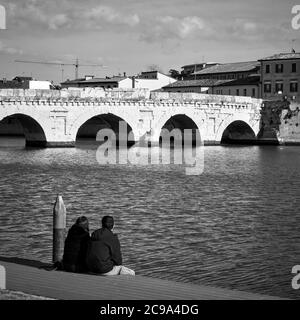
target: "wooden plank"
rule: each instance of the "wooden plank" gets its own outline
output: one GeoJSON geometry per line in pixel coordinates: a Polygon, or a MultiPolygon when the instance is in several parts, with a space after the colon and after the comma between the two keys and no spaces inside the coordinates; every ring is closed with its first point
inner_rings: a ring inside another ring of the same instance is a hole
{"type": "Polygon", "coordinates": [[[243,300],[280,299],[280,298],[243,292],[239,291],[190,284],[152,278],[141,276],[129,276],[125,275],[108,277],[96,275],[70,273],[61,271],[49,271],[30,265],[19,264],[0,260],[0,264],[6,269],[6,289],[13,290],[57,299],[94,300],[195,300],[236,299],[243,300]]]}

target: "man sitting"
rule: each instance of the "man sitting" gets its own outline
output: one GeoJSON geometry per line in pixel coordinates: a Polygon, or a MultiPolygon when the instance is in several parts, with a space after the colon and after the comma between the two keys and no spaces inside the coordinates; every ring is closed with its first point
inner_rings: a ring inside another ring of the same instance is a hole
{"type": "Polygon", "coordinates": [[[114,221],[113,217],[109,216],[104,216],[102,219],[102,228],[97,230],[92,233],[91,240],[88,251],[86,260],[89,271],[96,273],[99,273],[103,275],[121,275],[125,274],[130,275],[135,275],[134,271],[126,267],[122,266],[122,257],[119,239],[116,234],[113,234],[112,230],[114,226],[114,221]]]}

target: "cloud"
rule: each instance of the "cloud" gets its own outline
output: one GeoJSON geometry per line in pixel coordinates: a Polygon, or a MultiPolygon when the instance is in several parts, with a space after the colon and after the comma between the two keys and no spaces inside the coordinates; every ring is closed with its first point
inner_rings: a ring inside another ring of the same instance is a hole
{"type": "Polygon", "coordinates": [[[216,39],[223,39],[229,41],[244,41],[259,42],[267,41],[267,42],[279,40],[287,39],[291,36],[291,32],[290,28],[281,23],[275,24],[271,21],[260,20],[258,19],[235,18],[232,21],[221,24],[216,22],[215,29],[218,32],[215,32],[216,39]]]}
{"type": "Polygon", "coordinates": [[[80,3],[74,3],[74,1],[70,1],[64,0],[60,1],[56,0],[49,1],[41,0],[26,0],[23,2],[13,2],[7,3],[8,13],[11,23],[22,28],[30,28],[36,25],[44,29],[53,30],[63,29],[76,30],[87,30],[118,26],[134,27],[139,24],[140,20],[139,16],[135,13],[129,14],[118,10],[110,6],[98,5],[91,6],[80,3]]]}
{"type": "Polygon", "coordinates": [[[0,53],[9,54],[9,55],[18,54],[23,54],[23,51],[19,49],[11,47],[8,46],[1,41],[0,42],[0,53]]]}
{"type": "Polygon", "coordinates": [[[60,28],[69,27],[71,23],[71,19],[65,14],[57,14],[49,19],[48,24],[49,29],[56,30],[60,28]]]}
{"type": "Polygon", "coordinates": [[[164,16],[160,17],[158,16],[151,27],[150,22],[146,25],[144,29],[144,33],[141,35],[141,39],[147,41],[152,41],[174,39],[185,39],[191,37],[196,36],[204,32],[206,28],[206,24],[202,18],[195,16],[188,16],[181,18],[170,16],[164,16]]]}
{"type": "MultiPolygon", "coordinates": [[[[156,1],[155,5],[151,2],[130,0],[125,7],[120,0],[87,0],[83,2],[78,0],[1,0],[7,10],[9,27],[21,33],[39,33],[46,37],[48,33],[56,32],[64,36],[81,34],[100,30],[115,39],[115,35],[130,34],[135,38],[143,42],[160,44],[163,48],[175,44],[179,46],[196,41],[220,41],[220,43],[231,41],[237,42],[242,41],[275,41],[273,37],[287,38],[291,28],[281,28],[282,21],[266,20],[266,17],[241,14],[241,18],[234,12],[229,16],[218,11],[213,15],[198,5],[196,0],[191,0],[190,4],[184,4],[177,0],[178,3],[167,6],[167,2],[156,1]]],[[[207,2],[207,8],[211,0],[207,2]]]]}
{"type": "Polygon", "coordinates": [[[100,21],[113,24],[120,24],[127,25],[133,27],[139,24],[140,20],[139,16],[136,14],[129,15],[127,14],[122,14],[111,7],[107,6],[99,6],[92,8],[89,10],[83,12],[79,17],[83,18],[84,21],[89,21],[91,20],[97,23],[100,21]]]}

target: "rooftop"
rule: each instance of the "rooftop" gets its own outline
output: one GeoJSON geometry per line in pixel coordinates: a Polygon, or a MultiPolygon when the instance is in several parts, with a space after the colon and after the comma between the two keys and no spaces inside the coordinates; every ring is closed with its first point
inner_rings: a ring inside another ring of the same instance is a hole
{"type": "Polygon", "coordinates": [[[184,68],[197,66],[212,65],[216,65],[220,63],[214,62],[203,62],[201,63],[197,63],[185,65],[180,68],[184,68]]]}
{"type": "Polygon", "coordinates": [[[12,80],[15,81],[29,81],[34,79],[30,76],[17,76],[12,80]]]}
{"type": "Polygon", "coordinates": [[[207,79],[203,79],[199,80],[180,80],[168,85],[163,87],[164,88],[172,88],[191,87],[209,87],[221,85],[221,84],[232,81],[233,80],[225,80],[207,79]]]}
{"type": "Polygon", "coordinates": [[[115,82],[119,82],[122,80],[126,79],[128,77],[118,76],[113,76],[115,77],[107,78],[91,78],[89,79],[81,78],[73,80],[68,80],[64,82],[63,83],[63,84],[86,83],[97,83],[102,82],[100,83],[106,82],[104,83],[115,82]]]}
{"type": "Polygon", "coordinates": [[[271,60],[276,60],[293,59],[300,59],[300,53],[298,52],[293,52],[289,53],[283,53],[275,54],[271,56],[263,58],[258,61],[271,60]]]}
{"type": "Polygon", "coordinates": [[[202,66],[207,63],[203,62],[201,63],[195,63],[182,66],[181,68],[191,67],[198,66],[202,66]]]}
{"type": "Polygon", "coordinates": [[[226,73],[241,72],[252,71],[256,69],[261,65],[258,61],[249,61],[247,62],[241,62],[231,63],[221,64],[206,68],[196,72],[192,74],[197,75],[205,75],[209,74],[226,73]]]}
{"type": "Polygon", "coordinates": [[[256,76],[250,76],[246,78],[241,79],[231,80],[221,84],[218,85],[220,86],[232,86],[249,85],[258,85],[260,82],[260,76],[254,75],[256,76]]]}
{"type": "Polygon", "coordinates": [[[144,71],[139,74],[136,76],[134,77],[137,79],[154,80],[152,79],[146,78],[147,75],[151,75],[152,74],[156,76],[156,80],[158,76],[158,74],[166,76],[170,78],[173,78],[168,74],[166,74],[162,72],[154,70],[155,71],[144,71]]]}

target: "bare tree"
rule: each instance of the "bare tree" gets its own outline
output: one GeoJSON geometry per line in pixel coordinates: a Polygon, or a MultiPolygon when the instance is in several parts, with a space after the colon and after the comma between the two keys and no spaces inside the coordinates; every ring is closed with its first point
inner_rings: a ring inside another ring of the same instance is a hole
{"type": "Polygon", "coordinates": [[[148,65],[146,68],[146,71],[157,71],[163,73],[163,71],[161,67],[159,65],[155,64],[150,64],[152,65],[148,65]]]}

